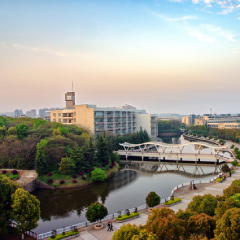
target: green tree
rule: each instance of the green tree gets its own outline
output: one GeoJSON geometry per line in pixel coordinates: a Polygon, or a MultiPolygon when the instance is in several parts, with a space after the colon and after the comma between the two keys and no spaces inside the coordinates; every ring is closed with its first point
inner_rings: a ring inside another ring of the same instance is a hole
{"type": "Polygon", "coordinates": [[[7,132],[7,135],[17,135],[17,129],[14,127],[10,127],[7,132]]]}
{"type": "Polygon", "coordinates": [[[230,186],[226,189],[223,191],[225,197],[228,198],[236,194],[236,193],[240,193],[240,180],[234,180],[230,186]]]}
{"type": "Polygon", "coordinates": [[[8,177],[0,175],[0,236],[8,233],[8,223],[7,225],[8,220],[12,218],[11,198],[11,195],[19,188],[21,188],[22,187],[15,182],[11,181],[8,177]]]}
{"type": "Polygon", "coordinates": [[[130,225],[132,224],[126,224],[128,225],[123,224],[120,228],[119,230],[115,231],[112,237],[112,240],[132,240],[135,235],[139,236],[140,232],[140,228],[135,225],[136,224],[130,225]]]}
{"type": "Polygon", "coordinates": [[[46,139],[42,139],[38,144],[37,142],[37,147],[36,158],[35,163],[36,171],[39,175],[43,175],[48,172],[48,163],[47,158],[48,160],[46,153],[46,147],[48,143],[48,141],[46,139]]]}
{"type": "Polygon", "coordinates": [[[109,154],[107,142],[104,136],[101,134],[99,137],[97,144],[97,158],[99,162],[104,163],[110,160],[110,154],[109,154]]]}
{"type": "Polygon", "coordinates": [[[34,125],[32,125],[36,128],[40,126],[41,125],[45,124],[47,122],[43,119],[39,118],[38,119],[34,119],[34,125]]]}
{"type": "Polygon", "coordinates": [[[61,137],[62,134],[59,128],[58,129],[54,129],[52,133],[53,137],[54,135],[55,137],[60,135],[61,137]]]}
{"type": "Polygon", "coordinates": [[[200,214],[191,216],[188,221],[189,227],[188,229],[190,233],[201,235],[204,237],[206,237],[209,239],[214,237],[213,229],[214,230],[216,226],[215,219],[214,221],[213,217],[207,215],[207,214],[202,213],[200,214]]]}
{"type": "Polygon", "coordinates": [[[24,189],[19,188],[12,194],[11,198],[12,202],[11,206],[13,211],[12,218],[17,224],[16,230],[20,233],[22,234],[27,231],[31,230],[37,227],[38,226],[37,222],[40,218],[40,204],[39,200],[37,200],[35,196],[31,195],[29,192],[22,190],[24,189]]]}
{"type": "Polygon", "coordinates": [[[227,173],[231,171],[228,165],[225,163],[222,167],[222,169],[221,167],[222,172],[227,173]]]}
{"type": "Polygon", "coordinates": [[[105,172],[105,171],[100,168],[94,168],[93,172],[92,170],[91,180],[95,182],[95,181],[98,182],[105,181],[107,177],[106,173],[105,172]]]}
{"type": "Polygon", "coordinates": [[[146,198],[146,203],[149,207],[153,207],[159,204],[160,202],[160,196],[158,195],[153,191],[151,192],[150,192],[146,198]]]}
{"type": "Polygon", "coordinates": [[[139,235],[134,235],[132,239],[133,240],[156,240],[158,239],[157,235],[152,233],[148,233],[146,229],[142,229],[142,231],[141,229],[139,235]]]}
{"type": "Polygon", "coordinates": [[[93,140],[90,136],[89,140],[86,140],[84,145],[83,145],[82,149],[84,160],[86,163],[87,165],[87,161],[91,166],[92,169],[95,164],[96,160],[96,156],[95,151],[96,150],[93,142],[93,140]]]}
{"type": "Polygon", "coordinates": [[[92,222],[101,221],[101,219],[103,219],[106,215],[107,217],[108,212],[107,208],[105,206],[98,202],[94,203],[92,203],[88,208],[86,212],[86,217],[88,221],[92,222]]]}
{"type": "Polygon", "coordinates": [[[188,208],[190,210],[198,212],[200,215],[200,213],[204,213],[210,216],[214,216],[214,211],[217,205],[217,199],[213,196],[210,194],[206,194],[203,196],[197,196],[193,197],[192,201],[189,203],[188,208]]]}
{"type": "Polygon", "coordinates": [[[23,123],[16,125],[15,127],[17,131],[17,136],[19,140],[22,139],[27,136],[28,129],[29,129],[27,125],[23,123]]]}
{"type": "Polygon", "coordinates": [[[227,198],[226,200],[222,201],[218,201],[217,207],[215,209],[215,215],[214,217],[215,221],[219,220],[224,214],[228,209],[233,208],[238,206],[239,204],[238,202],[231,198],[227,198]]]}
{"type": "Polygon", "coordinates": [[[215,238],[213,239],[220,240],[239,240],[240,238],[240,233],[239,229],[240,221],[240,209],[238,208],[231,208],[226,211],[222,217],[222,218],[219,219],[216,224],[216,228],[214,232],[215,236],[215,238]]]}
{"type": "Polygon", "coordinates": [[[6,136],[5,135],[6,131],[6,127],[3,125],[4,126],[0,127],[0,137],[6,136]]]}
{"type": "Polygon", "coordinates": [[[167,208],[163,208],[157,209],[153,209],[151,214],[147,216],[149,217],[148,218],[146,226],[146,230],[150,233],[156,234],[159,240],[171,239],[174,240],[179,240],[181,236],[183,236],[185,230],[183,220],[176,217],[176,215],[173,210],[167,208]]]}
{"type": "Polygon", "coordinates": [[[71,174],[75,172],[75,165],[72,159],[70,158],[62,158],[61,162],[60,163],[59,171],[63,174],[71,174]]]}

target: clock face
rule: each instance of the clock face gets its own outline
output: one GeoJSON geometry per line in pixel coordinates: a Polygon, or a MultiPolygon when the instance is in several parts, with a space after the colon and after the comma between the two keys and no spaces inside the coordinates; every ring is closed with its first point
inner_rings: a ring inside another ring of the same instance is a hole
{"type": "Polygon", "coordinates": [[[67,100],[72,100],[72,96],[67,96],[67,100]]]}

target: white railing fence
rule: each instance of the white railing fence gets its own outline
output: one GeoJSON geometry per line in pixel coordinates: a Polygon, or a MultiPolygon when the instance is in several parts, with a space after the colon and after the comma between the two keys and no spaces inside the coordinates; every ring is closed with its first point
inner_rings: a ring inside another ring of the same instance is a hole
{"type": "MultiPolygon", "coordinates": [[[[96,222],[92,223],[88,222],[90,221],[86,221],[81,223],[76,224],[66,227],[61,228],[56,230],[57,234],[59,234],[63,232],[63,231],[67,232],[72,230],[75,226],[78,229],[89,225],[96,224],[96,222]]],[[[166,202],[166,201],[170,200],[171,196],[173,195],[174,191],[182,187],[191,185],[191,182],[188,182],[180,184],[173,188],[172,192],[171,190],[171,195],[167,198],[161,200],[161,204],[166,202]]],[[[209,180],[204,180],[194,181],[193,183],[195,184],[210,183],[219,178],[220,174],[216,176],[209,180]]],[[[52,231],[49,231],[49,232],[38,234],[37,239],[43,239],[52,236],[52,231]]],[[[110,219],[114,219],[119,215],[118,213],[114,213],[106,216],[102,221],[105,221],[110,219]]],[[[138,211],[141,210],[147,209],[147,205],[142,205],[137,207],[138,211]]],[[[131,212],[129,213],[134,212],[135,208],[132,208],[128,210],[131,212]]],[[[122,216],[124,213],[125,215],[125,211],[121,211],[122,216]]]]}

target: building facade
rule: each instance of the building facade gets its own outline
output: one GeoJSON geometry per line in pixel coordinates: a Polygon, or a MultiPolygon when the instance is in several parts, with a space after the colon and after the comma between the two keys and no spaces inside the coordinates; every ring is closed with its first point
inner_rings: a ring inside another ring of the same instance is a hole
{"type": "Polygon", "coordinates": [[[158,133],[158,126],[157,115],[154,115],[145,113],[141,110],[135,109],[132,107],[125,107],[126,105],[122,107],[114,108],[102,108],[95,105],[83,104],[85,105],[74,105],[70,109],[67,101],[67,107],[62,110],[55,110],[50,112],[50,122],[57,122],[70,125],[74,125],[81,126],[87,129],[94,134],[99,134],[104,131],[112,132],[110,133],[114,134],[118,134],[123,135],[129,133],[133,133],[141,130],[146,130],[151,138],[156,138],[158,133]]]}
{"type": "Polygon", "coordinates": [[[231,123],[207,123],[207,126],[211,128],[226,129],[240,129],[240,122],[233,122],[231,123]]]}

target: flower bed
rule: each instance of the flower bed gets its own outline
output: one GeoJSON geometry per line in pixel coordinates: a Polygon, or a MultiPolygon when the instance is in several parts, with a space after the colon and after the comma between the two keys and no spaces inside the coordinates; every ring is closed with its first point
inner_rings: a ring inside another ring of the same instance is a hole
{"type": "Polygon", "coordinates": [[[132,212],[131,214],[130,212],[130,215],[125,214],[121,216],[121,219],[120,217],[116,217],[116,221],[121,221],[135,217],[139,216],[139,212],[135,213],[136,212],[132,212]]]}
{"type": "Polygon", "coordinates": [[[168,206],[178,202],[181,201],[181,198],[175,198],[174,200],[170,200],[165,202],[164,205],[168,206]]]}
{"type": "Polygon", "coordinates": [[[53,240],[51,239],[57,240],[66,238],[72,236],[79,234],[79,233],[78,229],[77,231],[71,231],[67,232],[64,234],[60,233],[62,234],[58,234],[54,236],[54,239],[53,236],[49,237],[48,240],[53,240]]]}

